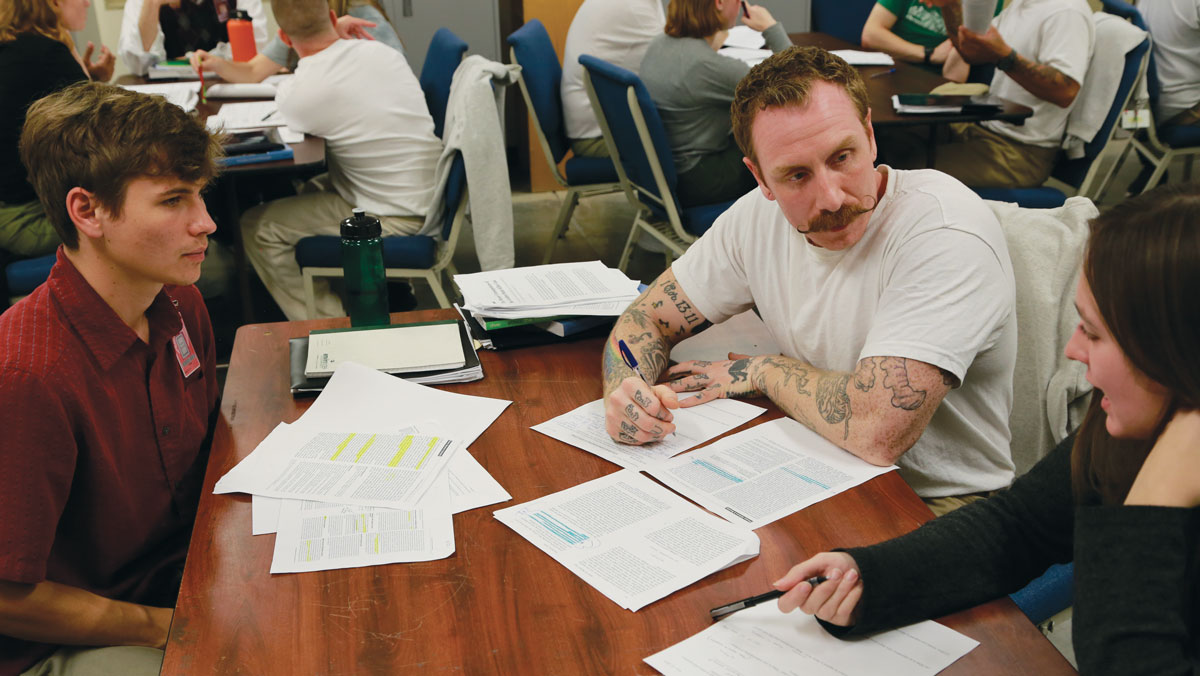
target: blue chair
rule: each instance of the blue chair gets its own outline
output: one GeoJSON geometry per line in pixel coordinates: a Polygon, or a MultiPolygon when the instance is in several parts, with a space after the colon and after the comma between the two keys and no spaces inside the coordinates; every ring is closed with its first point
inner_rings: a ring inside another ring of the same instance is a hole
{"type": "Polygon", "coordinates": [[[877,0],[813,0],[811,7],[811,31],[832,35],[854,45],[860,45],[863,27],[877,0]]]}
{"type": "MultiPolygon", "coordinates": [[[[1092,140],[1085,145],[1083,157],[1076,159],[1062,159],[1054,168],[1050,176],[1075,189],[1076,194],[1096,200],[1101,196],[1114,171],[1113,167],[1101,173],[1101,163],[1095,162],[1115,133],[1120,115],[1130,99],[1135,84],[1146,72],[1150,43],[1149,36],[1125,55],[1124,66],[1116,94],[1102,125],[1092,140]]],[[[1026,208],[1051,208],[1061,206],[1067,198],[1062,191],[1049,185],[1033,188],[971,188],[984,199],[1012,202],[1026,208]]]]}
{"type": "Polygon", "coordinates": [[[468,44],[444,26],[435,33],[429,46],[419,79],[420,86],[425,94],[426,102],[435,125],[435,135],[442,137],[449,95],[453,75],[468,48],[468,44]]]}
{"type": "Polygon", "coordinates": [[[568,192],[560,209],[542,263],[550,263],[557,243],[569,226],[572,214],[580,198],[612,193],[622,189],[611,158],[570,157],[566,162],[561,173],[558,166],[569,149],[569,140],[566,134],[560,92],[562,72],[553,44],[541,21],[533,18],[507,38],[512,62],[522,67],[519,83],[532,122],[547,162],[556,181],[568,192]]]}
{"type": "MultiPolygon", "coordinates": [[[[465,166],[461,154],[457,154],[449,172],[444,198],[445,209],[441,238],[419,235],[382,237],[385,274],[388,279],[423,279],[429,284],[441,308],[450,308],[451,304],[442,284],[441,275],[444,270],[451,276],[455,275],[452,259],[462,228],[468,200],[465,166]]],[[[315,316],[314,278],[334,278],[343,276],[340,237],[335,235],[319,235],[305,238],[296,244],[295,257],[303,275],[306,304],[309,317],[315,316]]]]}
{"type": "MultiPolygon", "coordinates": [[[[1200,154],[1200,128],[1189,126],[1174,126],[1157,128],[1152,114],[1157,105],[1160,89],[1154,56],[1151,50],[1146,74],[1151,116],[1150,123],[1143,133],[1135,134],[1116,162],[1114,172],[1122,165],[1132,148],[1153,169],[1141,192],[1154,188],[1163,177],[1170,164],[1178,157],[1188,157],[1188,162],[1185,168],[1185,181],[1191,179],[1192,169],[1196,156],[1200,154]]],[[[1135,7],[1121,0],[1101,0],[1104,11],[1128,20],[1135,26],[1149,32],[1143,17],[1135,7]]]]}
{"type": "Polygon", "coordinates": [[[589,55],[581,55],[580,62],[584,67],[585,86],[599,122],[622,187],[637,212],[618,265],[622,271],[626,270],[633,248],[644,232],[668,248],[668,257],[681,255],[691,243],[711,227],[716,218],[731,205],[732,201],[682,208],[674,193],[678,179],[666,133],[657,108],[640,78],[631,72],[589,55]]]}
{"type": "Polygon", "coordinates": [[[4,267],[4,279],[6,291],[6,303],[14,303],[30,293],[47,279],[56,259],[56,254],[50,254],[41,257],[15,260],[7,263],[4,267]]]}
{"type": "Polygon", "coordinates": [[[1073,563],[1055,564],[1049,567],[1043,575],[1033,580],[1025,587],[1009,596],[1034,625],[1039,625],[1073,604],[1073,563]]]}

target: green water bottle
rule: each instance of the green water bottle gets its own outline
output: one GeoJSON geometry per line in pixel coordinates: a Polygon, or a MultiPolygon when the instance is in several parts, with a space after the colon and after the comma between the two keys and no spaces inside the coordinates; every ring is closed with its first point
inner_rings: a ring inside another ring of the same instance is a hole
{"type": "Polygon", "coordinates": [[[387,287],[382,254],[381,225],[379,220],[366,214],[362,208],[355,208],[351,217],[341,221],[340,228],[346,300],[345,304],[353,327],[385,325],[389,324],[387,287]]]}

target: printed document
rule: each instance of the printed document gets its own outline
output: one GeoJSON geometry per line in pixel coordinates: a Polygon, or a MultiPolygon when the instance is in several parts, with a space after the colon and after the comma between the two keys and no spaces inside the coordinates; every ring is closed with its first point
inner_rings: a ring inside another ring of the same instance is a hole
{"type": "Polygon", "coordinates": [[[449,487],[444,474],[426,494],[419,507],[401,510],[344,505],[298,500],[282,500],[278,533],[270,573],[291,573],[439,559],[449,556],[455,550],[453,526],[449,503],[449,487]]]}
{"type": "Polygon", "coordinates": [[[850,49],[844,49],[840,50],[831,50],[830,53],[838,56],[845,60],[849,65],[856,66],[887,65],[890,66],[895,64],[894,58],[884,52],[856,50],[850,49]]]}
{"type": "Polygon", "coordinates": [[[977,641],[933,621],[927,621],[851,641],[840,640],[828,634],[813,617],[798,610],[786,615],[779,611],[776,602],[772,601],[733,614],[674,646],[648,657],[644,661],[665,676],[754,676],[762,674],[787,676],[934,676],[978,646],[977,641]]]}
{"type": "Polygon", "coordinates": [[[619,314],[638,294],[638,283],[619,270],[607,267],[599,261],[553,264],[458,275],[453,277],[464,296],[464,307],[474,314],[502,318],[550,316],[568,314],[619,314]],[[624,305],[613,305],[624,300],[624,305]]]}
{"type": "Polygon", "coordinates": [[[546,435],[582,449],[625,468],[642,470],[661,465],[672,457],[733,429],[764,413],[766,409],[733,399],[718,399],[698,406],[673,410],[676,432],[657,442],[638,446],[622,444],[613,441],[606,430],[604,400],[601,398],[531,428],[546,435]]]}
{"type": "Polygon", "coordinates": [[[141,93],[161,96],[182,109],[186,112],[194,111],[199,100],[200,82],[191,82],[160,83],[137,85],[120,85],[125,89],[141,93]]]}
{"type": "Polygon", "coordinates": [[[395,508],[409,508],[417,506],[423,494],[445,468],[460,444],[457,440],[431,435],[362,431],[314,431],[281,423],[251,454],[217,482],[214,494],[237,492],[277,497],[395,508]]]}
{"type": "Polygon", "coordinates": [[[637,472],[623,469],[615,473],[536,500],[495,512],[494,516],[619,605],[635,611],[718,570],[757,556],[760,542],[754,532],[727,523],[707,513],[637,472]]]}
{"type": "Polygon", "coordinates": [[[675,490],[709,510],[733,522],[756,529],[896,468],[875,466],[834,445],[795,420],[782,417],[725,438],[685,456],[673,459],[650,470],[650,474],[675,490]]]}
{"type": "Polygon", "coordinates": [[[284,126],[285,123],[274,100],[241,102],[223,104],[216,114],[210,116],[206,121],[207,128],[211,131],[218,131],[222,129],[228,131],[268,127],[284,126]]]}

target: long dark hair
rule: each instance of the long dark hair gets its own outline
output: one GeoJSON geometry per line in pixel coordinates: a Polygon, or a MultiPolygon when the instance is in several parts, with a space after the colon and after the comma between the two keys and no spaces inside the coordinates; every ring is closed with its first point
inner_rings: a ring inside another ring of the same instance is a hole
{"type": "Polygon", "coordinates": [[[1094,219],[1082,269],[1105,325],[1132,365],[1170,392],[1170,402],[1158,427],[1149,439],[1114,439],[1105,429],[1107,415],[1099,406],[1103,393],[1095,392],[1073,448],[1072,479],[1077,502],[1115,504],[1123,502],[1141,465],[1175,410],[1200,406],[1200,183],[1165,186],[1118,204],[1094,219]]]}

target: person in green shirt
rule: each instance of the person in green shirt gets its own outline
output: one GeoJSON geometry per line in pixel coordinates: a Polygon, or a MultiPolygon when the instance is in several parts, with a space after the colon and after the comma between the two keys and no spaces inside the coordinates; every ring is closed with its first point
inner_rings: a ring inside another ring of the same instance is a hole
{"type": "MultiPolygon", "coordinates": [[[[917,0],[877,0],[863,28],[861,42],[864,48],[883,51],[898,59],[923,65],[939,73],[954,47],[948,38],[940,7],[929,6],[917,0]]],[[[995,14],[999,13],[1003,7],[1004,0],[997,0],[995,14]]]]}

